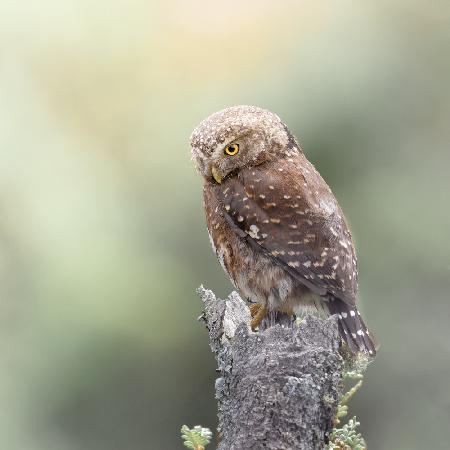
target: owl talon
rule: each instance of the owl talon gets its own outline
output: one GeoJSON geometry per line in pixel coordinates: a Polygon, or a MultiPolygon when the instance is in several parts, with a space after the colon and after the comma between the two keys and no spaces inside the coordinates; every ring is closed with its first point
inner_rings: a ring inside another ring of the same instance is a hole
{"type": "Polygon", "coordinates": [[[261,323],[263,319],[267,316],[268,312],[267,306],[266,308],[265,306],[258,304],[254,305],[253,304],[250,308],[253,319],[251,320],[250,325],[252,330],[255,331],[261,323]]]}
{"type": "Polygon", "coordinates": [[[261,307],[261,304],[257,303],[254,303],[249,306],[251,317],[254,318],[258,313],[261,307]]]}

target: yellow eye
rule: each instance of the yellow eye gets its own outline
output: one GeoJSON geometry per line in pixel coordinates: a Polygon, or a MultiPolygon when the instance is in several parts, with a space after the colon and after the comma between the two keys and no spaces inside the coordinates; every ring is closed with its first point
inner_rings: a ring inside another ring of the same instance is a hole
{"type": "Polygon", "coordinates": [[[224,150],[225,154],[232,156],[236,155],[239,151],[239,145],[237,144],[231,144],[227,146],[226,146],[224,150]]]}

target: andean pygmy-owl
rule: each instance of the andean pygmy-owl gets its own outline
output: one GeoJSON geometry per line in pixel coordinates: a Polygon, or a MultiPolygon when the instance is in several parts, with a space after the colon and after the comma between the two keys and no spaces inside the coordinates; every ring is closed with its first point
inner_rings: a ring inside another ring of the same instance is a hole
{"type": "Polygon", "coordinates": [[[278,116],[267,110],[252,106],[235,106],[220,111],[203,120],[193,132],[191,138],[192,157],[198,170],[203,177],[203,189],[206,220],[212,246],[222,266],[235,286],[244,297],[259,306],[253,308],[252,328],[256,329],[264,317],[271,311],[293,314],[316,310],[338,315],[339,332],[351,351],[374,355],[376,351],[374,342],[356,306],[357,282],[357,263],[353,241],[345,219],[337,200],[324,180],[308,160],[294,137],[278,116]]]}

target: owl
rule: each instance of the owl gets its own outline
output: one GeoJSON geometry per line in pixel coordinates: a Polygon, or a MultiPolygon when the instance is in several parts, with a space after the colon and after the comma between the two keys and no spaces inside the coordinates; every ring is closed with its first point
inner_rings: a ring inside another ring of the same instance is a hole
{"type": "Polygon", "coordinates": [[[352,352],[362,352],[374,356],[376,351],[373,337],[365,325],[356,305],[357,285],[357,262],[351,234],[341,209],[330,188],[307,158],[295,138],[278,116],[267,110],[252,106],[234,106],[215,113],[203,120],[193,132],[190,141],[193,161],[203,180],[204,205],[210,241],[220,263],[235,287],[251,303],[252,329],[256,330],[266,316],[272,312],[297,315],[314,312],[329,315],[337,315],[339,333],[352,352]]]}

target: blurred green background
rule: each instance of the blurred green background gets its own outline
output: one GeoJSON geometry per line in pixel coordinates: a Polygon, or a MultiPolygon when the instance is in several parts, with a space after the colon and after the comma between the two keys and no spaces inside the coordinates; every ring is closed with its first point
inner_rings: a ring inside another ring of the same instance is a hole
{"type": "Polygon", "coordinates": [[[214,111],[235,104],[255,104],[276,111],[298,137],[308,155],[332,187],[352,225],[359,253],[361,310],[383,346],[351,408],[351,414],[357,414],[371,450],[449,449],[450,399],[450,211],[450,6],[449,1],[381,0],[377,2],[271,1],[142,1],[32,0],[25,2],[1,0],[0,15],[0,448],[11,450],[123,450],[182,449],[178,428],[183,424],[216,427],[214,391],[215,364],[204,328],[196,320],[202,306],[194,291],[201,282],[223,296],[232,289],[210,249],[203,216],[200,181],[191,164],[187,137],[200,120],[214,111]]]}

